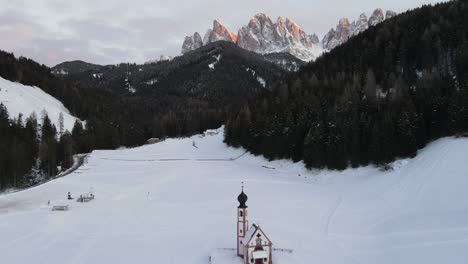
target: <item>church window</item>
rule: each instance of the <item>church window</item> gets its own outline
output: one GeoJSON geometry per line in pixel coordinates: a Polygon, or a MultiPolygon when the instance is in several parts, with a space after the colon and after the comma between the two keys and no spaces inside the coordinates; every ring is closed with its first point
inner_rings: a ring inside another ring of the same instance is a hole
{"type": "Polygon", "coordinates": [[[241,218],[243,216],[243,212],[241,211],[239,213],[241,218]]]}

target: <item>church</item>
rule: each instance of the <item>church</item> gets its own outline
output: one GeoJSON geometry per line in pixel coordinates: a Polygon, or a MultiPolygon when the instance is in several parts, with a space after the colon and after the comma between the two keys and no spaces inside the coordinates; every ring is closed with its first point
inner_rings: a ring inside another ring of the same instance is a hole
{"type": "Polygon", "coordinates": [[[253,224],[249,229],[247,218],[248,214],[247,210],[248,206],[246,204],[248,197],[243,191],[243,186],[242,191],[237,198],[239,203],[237,214],[237,255],[243,259],[245,264],[272,264],[272,242],[266,235],[259,225],[253,224]]]}

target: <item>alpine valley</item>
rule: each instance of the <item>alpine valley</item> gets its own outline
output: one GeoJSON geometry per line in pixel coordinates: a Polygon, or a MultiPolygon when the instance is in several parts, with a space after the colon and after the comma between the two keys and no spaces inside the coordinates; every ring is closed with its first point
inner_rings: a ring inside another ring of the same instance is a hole
{"type": "MultiPolygon", "coordinates": [[[[399,13],[379,8],[353,19],[332,17],[338,24],[320,29],[324,36],[309,32],[289,18],[272,19],[264,13],[258,13],[236,31],[230,31],[217,19],[204,34],[196,33],[186,37],[179,54],[182,21],[201,18],[170,16],[175,11],[193,12],[186,1],[135,1],[115,19],[118,1],[102,1],[93,5],[52,1],[30,4],[37,24],[33,28],[21,4],[10,4],[2,17],[0,48],[14,42],[20,54],[31,48],[38,60],[43,55],[61,59],[53,68],[9,51],[0,51],[0,263],[88,264],[149,263],[226,264],[342,264],[445,263],[464,264],[468,258],[468,162],[468,4],[462,0],[416,6],[399,13]],[[109,51],[116,56],[126,50],[135,51],[133,34],[144,32],[145,45],[159,52],[164,43],[174,43],[174,54],[138,63],[92,63],[77,55],[109,51]],[[124,30],[126,20],[131,14],[164,14],[169,20],[158,18],[157,23],[124,30]],[[52,44],[61,42],[69,52],[85,43],[93,43],[73,55],[61,57],[52,44]],[[79,40],[71,41],[75,24],[86,29],[79,40]],[[120,43],[117,36],[123,32],[126,40],[120,43]],[[28,40],[38,35],[37,43],[28,44],[28,40]],[[99,40],[111,40],[98,49],[99,40]],[[45,42],[52,52],[40,48],[45,42]],[[64,7],[77,11],[61,13],[64,7]],[[66,23],[57,23],[63,16],[68,19],[66,23]],[[160,44],[151,37],[163,38],[160,44]]],[[[283,1],[279,7],[272,1],[262,1],[287,14],[293,8],[303,8],[283,1]]],[[[357,0],[351,4],[355,10],[367,10],[369,3],[357,0]]],[[[404,10],[400,1],[388,1],[385,6],[404,10]]],[[[344,7],[331,5],[332,12],[346,11],[344,7]]],[[[199,1],[196,8],[206,6],[205,1],[199,1]]]]}

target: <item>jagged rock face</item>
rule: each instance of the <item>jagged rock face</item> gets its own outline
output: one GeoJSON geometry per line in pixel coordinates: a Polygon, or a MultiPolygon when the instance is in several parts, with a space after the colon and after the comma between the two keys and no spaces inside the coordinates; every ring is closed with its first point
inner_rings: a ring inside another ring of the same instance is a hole
{"type": "Polygon", "coordinates": [[[274,36],[274,25],[270,18],[263,14],[258,14],[251,18],[248,25],[241,28],[238,33],[238,37],[237,44],[242,48],[252,51],[260,53],[265,50],[271,47],[275,41],[279,40],[279,38],[274,36]]]}
{"type": "Polygon", "coordinates": [[[356,35],[364,31],[368,28],[368,19],[365,13],[362,13],[358,19],[352,23],[350,27],[350,31],[352,36],[356,35]]]}
{"type": "Polygon", "coordinates": [[[378,8],[377,10],[376,8],[370,17],[369,20],[369,26],[374,26],[381,22],[385,19],[384,12],[382,9],[378,8]]]}
{"type": "Polygon", "coordinates": [[[322,47],[326,48],[327,49],[331,49],[329,48],[333,45],[331,43],[335,37],[336,32],[332,27],[329,32],[323,37],[322,42],[322,47]]]}
{"type": "Polygon", "coordinates": [[[393,17],[397,15],[397,13],[393,11],[389,10],[386,11],[385,19],[388,19],[393,17]]]}
{"type": "Polygon", "coordinates": [[[350,37],[350,33],[349,22],[347,18],[341,18],[337,27],[336,33],[336,37],[337,36],[339,40],[345,41],[350,37]]]}
{"type": "Polygon", "coordinates": [[[237,35],[229,31],[216,19],[213,24],[213,29],[209,29],[206,33],[201,44],[199,34],[192,36],[186,37],[182,49],[183,53],[200,47],[216,41],[222,40],[236,43],[240,47],[261,54],[277,53],[286,52],[304,61],[310,61],[314,59],[325,50],[330,50],[345,42],[351,37],[364,31],[370,26],[374,26],[386,19],[397,15],[392,11],[387,11],[384,17],[383,9],[375,9],[369,19],[363,12],[358,19],[350,23],[347,18],[342,18],[334,30],[333,28],[320,40],[316,34],[309,35],[304,32],[295,22],[288,18],[284,19],[280,17],[274,22],[266,15],[260,12],[251,18],[248,24],[239,30],[237,35]]]}
{"type": "Polygon", "coordinates": [[[386,12],[386,16],[384,18],[384,11],[381,9],[375,9],[370,18],[368,19],[365,13],[362,13],[357,20],[350,23],[344,18],[340,20],[336,28],[336,30],[332,29],[326,34],[322,40],[322,47],[326,50],[330,50],[346,42],[349,38],[362,32],[366,30],[369,26],[374,26],[388,18],[392,17],[396,15],[396,13],[390,10],[386,12]]]}
{"type": "Polygon", "coordinates": [[[278,52],[287,52],[306,62],[312,60],[317,56],[312,49],[319,42],[318,37],[314,34],[309,36],[293,21],[288,18],[284,19],[279,17],[275,24],[267,15],[260,13],[251,18],[248,25],[243,27],[239,31],[237,44],[241,47],[248,50],[263,54],[278,52]]]}
{"type": "Polygon", "coordinates": [[[320,43],[319,37],[314,33],[314,34],[307,36],[309,37],[309,41],[313,43],[314,44],[316,44],[320,43]]]}
{"type": "Polygon", "coordinates": [[[349,22],[347,18],[341,18],[335,30],[332,29],[324,38],[324,39],[322,43],[323,46],[330,50],[343,43],[351,36],[350,26],[349,22]]]}
{"type": "Polygon", "coordinates": [[[201,37],[199,33],[197,32],[195,32],[193,36],[189,36],[185,37],[184,44],[183,42],[182,49],[182,54],[184,54],[189,51],[197,49],[204,45],[201,37]]]}
{"type": "MultiPolygon", "coordinates": [[[[314,59],[321,51],[318,36],[314,34],[308,35],[293,21],[288,18],[284,19],[279,17],[275,23],[266,14],[260,13],[252,17],[247,25],[242,27],[237,34],[231,33],[217,20],[214,21],[213,28],[208,30],[202,41],[204,45],[220,40],[235,42],[239,47],[262,54],[285,52],[289,53],[304,61],[309,61],[314,59]]],[[[187,37],[182,49],[185,52],[198,45],[191,45],[195,42],[193,37],[187,37]]]]}
{"type": "Polygon", "coordinates": [[[213,23],[213,29],[209,29],[206,33],[203,39],[203,45],[207,45],[207,44],[222,40],[224,41],[235,42],[236,39],[237,41],[237,37],[235,34],[231,33],[227,30],[225,26],[223,26],[216,18],[213,23]]]}

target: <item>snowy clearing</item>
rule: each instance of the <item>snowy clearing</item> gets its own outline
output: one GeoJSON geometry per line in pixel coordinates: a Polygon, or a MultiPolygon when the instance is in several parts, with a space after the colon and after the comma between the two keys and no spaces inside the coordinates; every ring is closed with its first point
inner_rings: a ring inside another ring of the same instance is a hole
{"type": "Polygon", "coordinates": [[[214,70],[215,68],[215,64],[216,66],[217,62],[218,64],[222,56],[219,54],[217,55],[213,55],[212,57],[217,60],[215,61],[212,63],[211,63],[208,65],[209,69],[214,70]]]}
{"type": "Polygon", "coordinates": [[[236,210],[241,181],[245,181],[250,222],[258,222],[277,248],[293,248],[293,254],[274,254],[274,264],[383,263],[465,263],[468,258],[468,187],[467,138],[445,138],[434,142],[420,152],[416,158],[397,161],[393,164],[394,170],[383,172],[376,168],[368,167],[343,171],[306,171],[301,163],[294,164],[287,160],[270,162],[224,145],[221,133],[182,139],[168,139],[163,142],[132,149],[93,152],[85,165],[67,176],[27,190],[0,196],[0,250],[2,263],[28,264],[33,263],[55,264],[70,263],[184,263],[207,264],[210,254],[217,264],[241,264],[234,251],[220,251],[216,248],[234,248],[236,244],[236,210]],[[97,198],[87,204],[66,200],[67,191],[75,198],[91,191],[97,198]],[[69,205],[69,211],[51,211],[48,200],[54,205],[69,205]]]}
{"type": "Polygon", "coordinates": [[[32,86],[26,86],[19,83],[9,81],[0,77],[0,102],[4,104],[9,112],[10,118],[17,118],[21,112],[23,115],[23,120],[30,116],[34,112],[35,112],[39,122],[41,122],[41,114],[45,109],[52,123],[56,126],[57,130],[59,129],[59,117],[60,113],[63,113],[64,121],[64,129],[71,131],[77,118],[71,115],[70,113],[60,101],[48,94],[38,87],[32,86]]]}
{"type": "Polygon", "coordinates": [[[247,72],[251,72],[252,76],[256,78],[260,85],[264,88],[266,87],[266,83],[265,79],[258,75],[254,70],[250,68],[246,68],[246,69],[247,72]]]}

